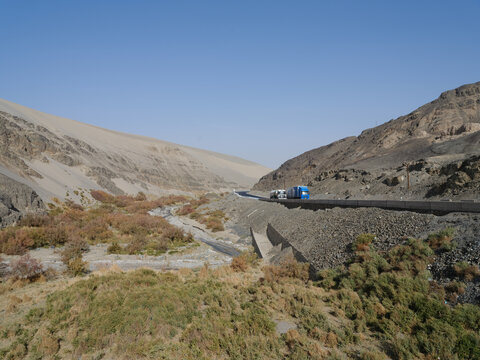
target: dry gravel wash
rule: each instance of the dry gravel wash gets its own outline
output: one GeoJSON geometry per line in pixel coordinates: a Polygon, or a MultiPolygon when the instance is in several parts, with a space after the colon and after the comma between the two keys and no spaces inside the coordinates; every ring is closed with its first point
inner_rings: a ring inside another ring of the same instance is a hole
{"type": "MultiPolygon", "coordinates": [[[[229,264],[234,256],[247,249],[248,245],[232,232],[227,230],[213,234],[207,230],[200,224],[193,220],[172,215],[170,207],[162,209],[155,209],[150,212],[152,216],[163,216],[172,224],[181,228],[187,232],[191,232],[199,243],[199,246],[188,246],[177,249],[178,251],[158,256],[140,255],[121,255],[108,253],[108,244],[98,244],[89,247],[89,251],[84,254],[83,258],[88,264],[90,271],[95,271],[115,265],[124,271],[146,267],[157,270],[170,270],[184,268],[189,268],[193,269],[202,267],[206,262],[211,268],[229,264]]],[[[61,260],[61,248],[40,248],[29,251],[30,256],[40,261],[45,268],[50,268],[60,271],[65,271],[65,266],[61,260]]],[[[6,265],[19,258],[19,256],[12,256],[2,255],[6,265]]]]}
{"type": "MultiPolygon", "coordinates": [[[[459,244],[457,248],[450,252],[439,254],[431,268],[434,278],[444,283],[454,280],[454,275],[451,269],[454,264],[460,261],[467,261],[473,264],[480,265],[480,214],[453,213],[442,216],[415,213],[406,211],[396,211],[371,208],[344,209],[338,208],[314,211],[299,209],[288,209],[281,205],[241,198],[235,195],[231,195],[215,204],[216,207],[225,211],[244,231],[251,226],[255,232],[264,233],[268,222],[296,247],[310,262],[317,269],[336,267],[343,264],[352,257],[351,242],[361,233],[374,233],[377,237],[374,246],[380,250],[386,250],[405,241],[408,237],[425,238],[430,233],[435,232],[450,226],[456,229],[455,241],[459,244]]],[[[472,302],[480,302],[480,281],[469,285],[463,299],[472,302]]]]}

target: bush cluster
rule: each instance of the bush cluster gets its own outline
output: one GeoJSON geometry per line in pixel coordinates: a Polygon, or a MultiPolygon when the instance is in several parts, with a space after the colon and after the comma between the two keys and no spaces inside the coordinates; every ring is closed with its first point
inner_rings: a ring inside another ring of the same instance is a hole
{"type": "Polygon", "coordinates": [[[367,234],[362,234],[358,235],[352,245],[354,251],[364,251],[368,250],[370,245],[376,238],[377,237],[373,234],[365,233],[367,234]]]}
{"type": "Polygon", "coordinates": [[[219,210],[208,211],[208,209],[198,210],[199,206],[210,203],[207,197],[200,197],[199,199],[195,199],[191,200],[181,208],[177,210],[176,214],[182,216],[188,216],[193,219],[205,225],[209,229],[213,232],[224,231],[224,222],[228,219],[226,215],[223,211],[219,210]]]}
{"type": "Polygon", "coordinates": [[[83,253],[88,251],[88,243],[82,238],[78,236],[74,236],[65,246],[61,254],[62,262],[66,265],[68,273],[74,276],[82,275],[87,272],[87,263],[83,261],[83,253]]]}
{"type": "MultiPolygon", "coordinates": [[[[111,247],[110,252],[135,254],[146,252],[153,255],[163,253],[169,249],[188,244],[193,242],[193,237],[172,225],[164,219],[146,214],[151,209],[176,203],[186,201],[186,197],[178,196],[169,196],[149,201],[143,193],[133,196],[114,196],[99,190],[91,190],[92,197],[100,202],[99,206],[87,209],[76,205],[70,201],[62,205],[58,200],[52,207],[48,216],[27,216],[16,225],[0,231],[0,252],[10,255],[21,255],[30,249],[47,246],[59,246],[77,242],[79,238],[91,244],[104,243],[124,243],[125,247],[117,246],[111,247]]],[[[80,262],[76,260],[74,264],[79,267],[80,262]]],[[[68,267],[70,260],[65,262],[68,267]]]]}
{"type": "Polygon", "coordinates": [[[462,261],[463,262],[459,262],[453,266],[453,269],[456,275],[462,279],[466,280],[467,281],[471,281],[475,279],[476,278],[480,277],[480,270],[478,266],[476,265],[469,264],[468,262],[462,261]]]}
{"type": "Polygon", "coordinates": [[[44,271],[43,267],[39,261],[33,258],[28,254],[21,257],[15,261],[11,264],[11,276],[16,279],[21,279],[34,280],[40,276],[44,271]]]}
{"type": "Polygon", "coordinates": [[[480,359],[479,345],[480,341],[480,308],[472,305],[458,305],[452,309],[445,301],[445,292],[458,294],[463,290],[461,283],[453,283],[444,288],[429,280],[431,276],[427,270],[427,266],[432,260],[433,250],[428,246],[432,243],[437,250],[452,239],[447,240],[453,233],[450,231],[430,236],[427,242],[411,239],[404,245],[398,246],[383,255],[371,250],[369,256],[358,256],[346,269],[328,270],[319,273],[319,285],[327,289],[336,289],[336,295],[331,299],[332,305],[338,307],[354,324],[354,331],[363,331],[368,330],[376,333],[392,350],[390,355],[397,359],[408,359],[430,356],[434,358],[451,359],[480,359]]]}
{"type": "Polygon", "coordinates": [[[455,228],[448,227],[438,232],[430,234],[428,237],[428,241],[431,248],[435,250],[445,251],[449,251],[455,248],[457,244],[453,240],[455,232],[455,228]]]}
{"type": "Polygon", "coordinates": [[[279,282],[286,278],[298,279],[305,282],[309,279],[309,263],[301,263],[297,262],[293,256],[288,256],[284,259],[283,259],[279,265],[268,265],[263,268],[265,281],[272,283],[279,282]]]}
{"type": "Polygon", "coordinates": [[[250,267],[256,264],[258,259],[256,254],[254,252],[250,251],[244,251],[239,255],[233,258],[230,267],[235,271],[240,272],[244,272],[250,267]]]}

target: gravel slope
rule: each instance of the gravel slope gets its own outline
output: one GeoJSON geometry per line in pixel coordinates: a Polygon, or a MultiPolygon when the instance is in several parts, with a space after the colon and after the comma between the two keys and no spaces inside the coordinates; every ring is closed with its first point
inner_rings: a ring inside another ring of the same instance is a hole
{"type": "MultiPolygon", "coordinates": [[[[288,240],[318,269],[329,268],[342,265],[352,256],[351,243],[360,233],[374,233],[377,237],[374,246],[380,250],[386,250],[405,241],[409,237],[426,238],[429,233],[435,232],[450,226],[456,229],[455,241],[459,244],[453,251],[438,254],[431,270],[434,278],[444,284],[455,279],[452,269],[453,265],[460,261],[467,261],[472,264],[480,265],[480,214],[453,213],[443,216],[402,211],[385,210],[373,208],[344,209],[338,208],[316,211],[300,209],[288,209],[281,205],[240,198],[235,195],[231,195],[224,199],[208,206],[224,210],[231,218],[230,222],[245,231],[251,226],[257,232],[264,233],[268,222],[288,240]]],[[[469,284],[466,292],[459,301],[480,302],[480,280],[469,284]]]]}

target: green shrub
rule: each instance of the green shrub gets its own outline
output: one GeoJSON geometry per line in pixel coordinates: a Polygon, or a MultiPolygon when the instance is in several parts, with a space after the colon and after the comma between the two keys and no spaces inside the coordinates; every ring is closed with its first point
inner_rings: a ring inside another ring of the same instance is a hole
{"type": "Polygon", "coordinates": [[[456,275],[463,279],[467,281],[471,281],[480,276],[480,270],[478,266],[469,264],[468,262],[463,261],[456,263],[453,267],[453,269],[456,275]]]}
{"type": "Polygon", "coordinates": [[[61,254],[62,262],[66,265],[67,269],[67,273],[74,276],[81,275],[87,272],[87,263],[82,260],[82,256],[84,252],[88,251],[88,243],[83,239],[77,236],[71,239],[65,246],[61,254]]]}
{"type": "Polygon", "coordinates": [[[455,229],[451,227],[448,227],[436,233],[430,234],[427,239],[431,248],[437,250],[450,251],[456,247],[456,242],[452,241],[455,233],[455,229]]]}
{"type": "Polygon", "coordinates": [[[66,264],[68,273],[73,276],[80,276],[86,274],[88,271],[88,263],[84,261],[83,260],[81,256],[79,257],[73,258],[66,264]]]}
{"type": "Polygon", "coordinates": [[[125,253],[125,252],[124,248],[117,243],[118,242],[114,242],[107,248],[107,252],[110,254],[121,254],[125,253]]]}
{"type": "Polygon", "coordinates": [[[358,251],[363,251],[368,250],[369,246],[376,238],[377,237],[373,234],[365,233],[366,234],[362,234],[358,235],[352,245],[353,246],[353,250],[358,251]]]}
{"type": "MultiPolygon", "coordinates": [[[[429,355],[442,358],[455,358],[454,349],[465,348],[464,352],[470,356],[474,348],[475,341],[465,334],[472,334],[470,329],[480,327],[476,322],[480,321],[480,311],[479,307],[451,308],[444,303],[444,295],[446,291],[452,303],[463,290],[463,285],[459,283],[448,284],[444,290],[436,284],[429,281],[430,275],[427,270],[427,266],[432,260],[433,251],[424,241],[409,239],[405,245],[397,246],[384,255],[372,251],[358,254],[352,263],[344,270],[320,272],[318,284],[323,287],[340,289],[332,301],[333,305],[342,311],[349,319],[353,320],[356,331],[363,331],[364,325],[387,341],[397,359],[411,359],[429,355]]],[[[452,232],[447,231],[434,238],[443,238],[452,232]]],[[[462,270],[467,266],[461,265],[462,270]]]]}

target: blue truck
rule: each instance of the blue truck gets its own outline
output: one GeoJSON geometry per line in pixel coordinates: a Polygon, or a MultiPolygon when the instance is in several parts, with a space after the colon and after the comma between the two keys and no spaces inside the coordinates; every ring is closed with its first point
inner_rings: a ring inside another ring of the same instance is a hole
{"type": "Polygon", "coordinates": [[[307,186],[294,186],[296,187],[292,187],[288,188],[287,193],[287,199],[309,199],[309,190],[307,186]]]}

